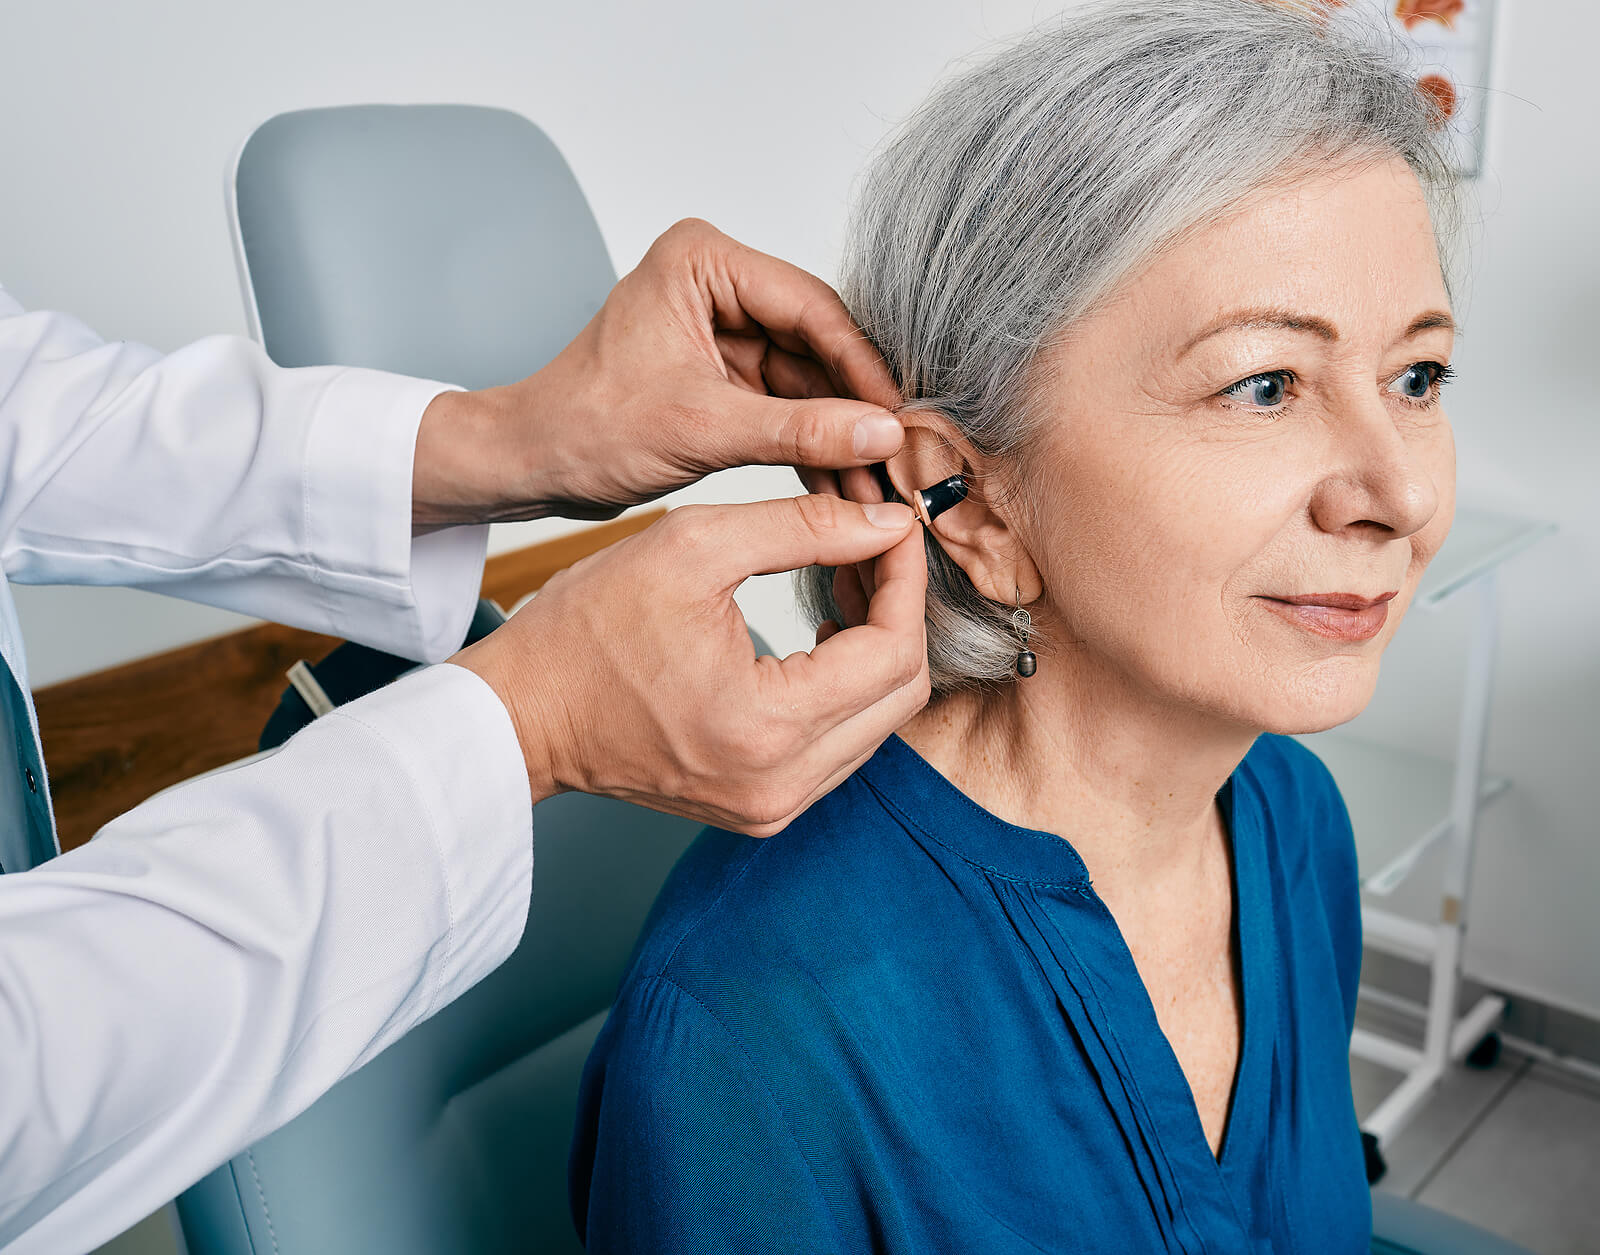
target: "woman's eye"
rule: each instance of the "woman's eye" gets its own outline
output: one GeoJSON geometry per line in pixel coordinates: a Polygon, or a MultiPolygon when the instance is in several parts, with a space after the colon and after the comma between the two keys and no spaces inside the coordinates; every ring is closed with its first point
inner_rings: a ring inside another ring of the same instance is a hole
{"type": "Polygon", "coordinates": [[[1288,385],[1292,377],[1289,371],[1273,371],[1259,374],[1246,378],[1224,389],[1222,395],[1256,408],[1269,409],[1281,406],[1286,398],[1288,385]]]}
{"type": "Polygon", "coordinates": [[[1431,399],[1439,387],[1451,377],[1451,369],[1438,362],[1427,361],[1414,363],[1391,382],[1388,390],[1412,401],[1425,402],[1431,399]]]}

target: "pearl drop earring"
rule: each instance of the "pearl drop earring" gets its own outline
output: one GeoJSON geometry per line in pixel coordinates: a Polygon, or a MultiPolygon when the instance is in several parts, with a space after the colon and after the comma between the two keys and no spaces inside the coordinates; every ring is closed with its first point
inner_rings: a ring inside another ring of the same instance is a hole
{"type": "Polygon", "coordinates": [[[1037,665],[1036,655],[1026,647],[1031,629],[1031,616],[1028,610],[1022,607],[1019,587],[1016,592],[1016,608],[1012,615],[1012,624],[1018,638],[1019,648],[1015,664],[1016,675],[1024,678],[1031,677],[1036,673],[1037,665]]]}

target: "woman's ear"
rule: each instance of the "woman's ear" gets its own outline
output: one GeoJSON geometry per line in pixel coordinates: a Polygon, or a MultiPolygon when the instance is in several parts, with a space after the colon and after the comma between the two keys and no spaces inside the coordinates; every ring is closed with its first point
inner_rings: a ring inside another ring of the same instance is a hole
{"type": "Polygon", "coordinates": [[[968,484],[967,498],[934,518],[929,530],[950,558],[962,568],[980,594],[1004,605],[1013,605],[1019,596],[1025,605],[1042,595],[1042,578],[1002,510],[996,509],[992,488],[998,481],[982,458],[943,413],[924,409],[906,409],[898,413],[906,433],[901,451],[884,464],[890,481],[903,502],[915,502],[917,492],[960,473],[968,484]]]}

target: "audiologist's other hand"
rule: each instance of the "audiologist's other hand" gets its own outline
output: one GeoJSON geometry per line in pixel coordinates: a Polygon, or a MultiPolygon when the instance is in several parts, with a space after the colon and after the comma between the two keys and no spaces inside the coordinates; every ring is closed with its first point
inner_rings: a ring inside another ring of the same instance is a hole
{"type": "Polygon", "coordinates": [[[476,392],[442,394],[426,410],[418,436],[413,485],[415,521],[419,528],[547,515],[603,519],[723,468],[752,464],[791,465],[830,471],[882,461],[899,450],[904,432],[891,411],[901,399],[882,361],[830,287],[803,270],[739,244],[704,222],[688,219],[660,236],[636,269],[619,282],[593,320],[551,364],[518,383],[476,392]]]}
{"type": "Polygon", "coordinates": [[[926,568],[921,530],[903,504],[864,506],[834,497],[809,496],[745,505],[686,507],[552,578],[534,600],[494,633],[451,659],[481,676],[506,703],[524,751],[534,801],[567,789],[607,795],[761,837],[776,832],[865,761],[883,740],[925,704],[929,691],[924,625],[926,568]],[[733,593],[747,577],[811,565],[860,563],[876,556],[875,589],[862,624],[830,635],[813,649],[783,659],[756,656],[733,593]]]}

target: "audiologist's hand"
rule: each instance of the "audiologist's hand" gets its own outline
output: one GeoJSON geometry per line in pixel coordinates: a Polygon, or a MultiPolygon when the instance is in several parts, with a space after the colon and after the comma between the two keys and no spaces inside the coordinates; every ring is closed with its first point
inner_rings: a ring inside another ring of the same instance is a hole
{"type": "Polygon", "coordinates": [[[451,660],[481,676],[506,703],[523,748],[534,801],[566,789],[608,795],[757,836],[771,835],[845,777],[927,701],[929,689],[924,628],[926,568],[921,530],[903,504],[864,505],[825,495],[743,505],[683,507],[641,532],[559,573],[508,623],[451,660]],[[828,634],[811,652],[757,658],[732,593],[746,577],[814,564],[843,565],[879,556],[864,624],[828,634]]]}
{"type": "Polygon", "coordinates": [[[830,286],[802,270],[740,244],[702,221],[681,222],[658,239],[636,269],[618,283],[597,315],[555,360],[521,382],[481,391],[442,394],[425,411],[417,441],[413,482],[414,520],[418,528],[556,514],[599,519],[693,482],[711,471],[747,464],[786,464],[828,472],[880,462],[899,450],[904,432],[891,410],[901,399],[883,363],[830,286]]]}

